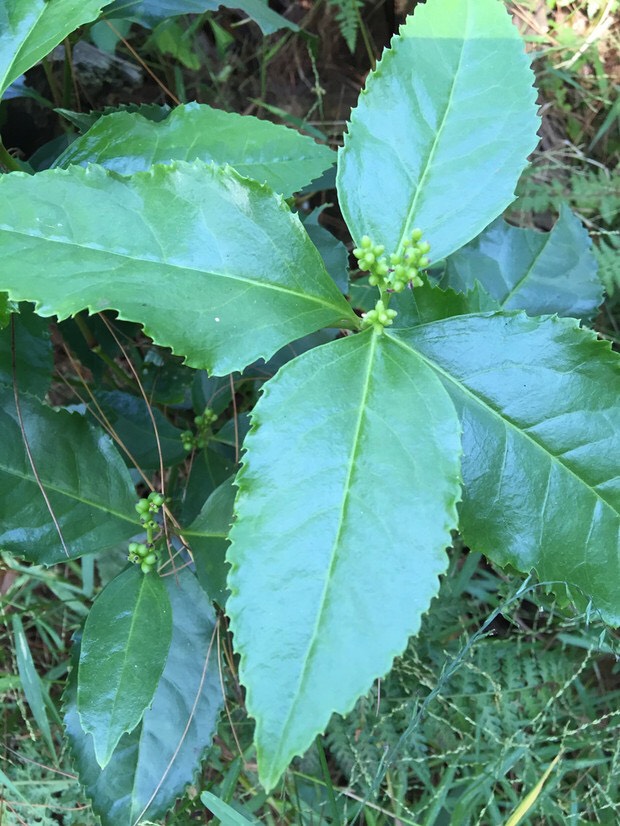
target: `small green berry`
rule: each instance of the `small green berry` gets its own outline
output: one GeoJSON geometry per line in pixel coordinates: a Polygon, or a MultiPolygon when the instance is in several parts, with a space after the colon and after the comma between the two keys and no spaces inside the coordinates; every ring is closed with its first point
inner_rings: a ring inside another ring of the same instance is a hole
{"type": "Polygon", "coordinates": [[[150,553],[144,557],[144,563],[151,566],[155,564],[157,560],[156,554],[152,552],[150,553]]]}
{"type": "Polygon", "coordinates": [[[146,563],[146,561],[143,561],[140,566],[143,573],[147,574],[152,570],[152,566],[146,563]]]}
{"type": "Polygon", "coordinates": [[[145,499],[140,499],[135,506],[135,510],[140,514],[145,514],[149,509],[149,502],[145,499]]]}
{"type": "Polygon", "coordinates": [[[426,241],[424,241],[418,244],[418,248],[422,254],[425,254],[429,252],[431,248],[431,244],[426,241]]]}
{"type": "Polygon", "coordinates": [[[137,552],[138,548],[138,543],[134,542],[130,542],[128,546],[128,549],[129,553],[134,554],[137,552]]]}
{"type": "Polygon", "coordinates": [[[419,259],[418,264],[419,268],[424,268],[428,266],[430,262],[428,258],[424,256],[419,259]]]}
{"type": "Polygon", "coordinates": [[[420,228],[416,228],[412,231],[411,238],[413,242],[421,241],[419,240],[422,238],[423,234],[422,230],[420,228]]]}

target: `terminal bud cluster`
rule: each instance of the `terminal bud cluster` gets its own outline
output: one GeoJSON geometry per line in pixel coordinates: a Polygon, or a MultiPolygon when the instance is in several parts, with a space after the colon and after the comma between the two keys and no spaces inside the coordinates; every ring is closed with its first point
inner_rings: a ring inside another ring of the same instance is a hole
{"type": "Polygon", "coordinates": [[[364,314],[362,318],[362,328],[373,327],[377,333],[382,333],[385,327],[391,325],[397,314],[395,310],[386,308],[385,303],[381,299],[376,302],[375,308],[364,314]]]}
{"type": "Polygon", "coordinates": [[[361,270],[369,272],[369,285],[378,287],[382,292],[388,290],[401,293],[409,284],[413,287],[422,285],[420,271],[426,268],[430,263],[427,254],[430,250],[430,244],[422,239],[422,230],[414,229],[410,238],[403,242],[401,252],[390,254],[388,263],[384,245],[375,245],[368,236],[363,236],[359,246],[353,250],[353,254],[357,259],[361,270]]]}

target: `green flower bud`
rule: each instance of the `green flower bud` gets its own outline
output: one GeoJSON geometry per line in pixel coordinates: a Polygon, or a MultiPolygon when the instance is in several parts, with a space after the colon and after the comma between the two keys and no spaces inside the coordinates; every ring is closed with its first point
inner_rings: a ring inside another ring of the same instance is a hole
{"type": "Polygon", "coordinates": [[[429,252],[431,248],[431,245],[426,241],[424,241],[418,244],[418,248],[422,254],[425,254],[429,252]]]}
{"type": "Polygon", "coordinates": [[[143,573],[147,574],[152,570],[152,566],[143,561],[140,566],[143,573]]]}
{"type": "Polygon", "coordinates": [[[362,248],[368,250],[368,249],[372,248],[373,245],[371,240],[368,235],[364,235],[361,240],[360,245],[362,248]]]}
{"type": "Polygon", "coordinates": [[[156,563],[157,559],[156,554],[151,552],[146,556],[144,558],[143,562],[150,566],[152,566],[156,563]]]}
{"type": "Polygon", "coordinates": [[[413,242],[417,242],[418,241],[422,238],[423,234],[422,230],[419,228],[415,228],[412,232],[412,233],[411,237],[413,242]]]}
{"type": "Polygon", "coordinates": [[[420,268],[424,268],[428,266],[430,262],[428,258],[424,256],[419,259],[418,264],[420,268]]]}
{"type": "Polygon", "coordinates": [[[145,499],[141,499],[135,504],[135,509],[139,514],[143,514],[149,511],[149,502],[145,499]]]}
{"type": "Polygon", "coordinates": [[[134,542],[130,542],[128,546],[128,549],[129,553],[134,554],[137,552],[138,548],[138,543],[134,542]]]}

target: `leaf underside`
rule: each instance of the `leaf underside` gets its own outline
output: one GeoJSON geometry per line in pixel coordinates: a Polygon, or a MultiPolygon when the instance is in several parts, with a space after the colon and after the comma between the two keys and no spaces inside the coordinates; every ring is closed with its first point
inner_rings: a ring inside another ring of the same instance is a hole
{"type": "Polygon", "coordinates": [[[84,309],[94,312],[114,308],[123,319],[140,322],[156,343],[171,347],[191,364],[222,375],[240,369],[261,357],[266,359],[287,343],[324,326],[357,326],[358,320],[328,275],[316,248],[281,198],[259,184],[239,177],[233,169],[178,162],[124,178],[96,166],[43,172],[33,177],[17,173],[0,177],[0,287],[14,299],[34,301],[40,315],[57,315],[61,320],[84,309]]]}
{"type": "Polygon", "coordinates": [[[247,689],[247,708],[256,719],[256,741],[261,782],[269,790],[295,755],[303,752],[326,725],[333,710],[344,714],[377,677],[384,674],[414,632],[438,587],[438,577],[445,569],[451,528],[456,526],[456,504],[459,494],[459,424],[452,406],[440,383],[417,356],[385,337],[367,333],[339,340],[310,351],[290,362],[270,381],[252,416],[253,427],[245,442],[247,453],[238,480],[237,517],[231,532],[228,614],[241,660],[241,678],[247,689]]]}
{"type": "Polygon", "coordinates": [[[370,75],[351,120],[338,163],[338,192],[343,214],[356,243],[366,234],[390,252],[398,250],[415,227],[420,227],[431,246],[432,259],[440,260],[476,236],[514,200],[514,189],[527,158],[536,145],[537,117],[532,73],[517,29],[513,26],[502,3],[492,0],[433,0],[418,6],[370,75]]]}

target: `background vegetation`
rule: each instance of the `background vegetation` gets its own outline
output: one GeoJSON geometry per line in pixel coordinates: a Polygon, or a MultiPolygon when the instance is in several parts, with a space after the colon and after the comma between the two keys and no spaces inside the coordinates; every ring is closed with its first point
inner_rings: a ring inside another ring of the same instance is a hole
{"type": "MultiPolygon", "coordinates": [[[[547,593],[544,585],[499,573],[454,539],[450,570],[424,629],[386,679],[379,682],[346,719],[334,718],[327,733],[268,797],[258,785],[241,688],[231,679],[222,684],[227,706],[216,741],[203,770],[165,823],[182,825],[210,821],[199,794],[208,789],[251,819],[270,824],[504,824],[559,756],[524,822],[535,824],[620,823],[619,634],[547,593]]],[[[366,74],[414,2],[347,0],[282,0],[271,5],[300,27],[267,35],[234,10],[168,19],[152,30],[113,19],[77,32],[28,76],[25,95],[0,103],[2,135],[14,158],[43,170],[86,122],[87,112],[125,104],[172,104],[193,100],[290,124],[336,146],[366,74]],[[107,66],[102,74],[93,55],[107,66]]],[[[543,118],[540,143],[508,217],[521,225],[551,228],[561,202],[568,202],[591,232],[608,296],[594,327],[618,345],[620,319],[619,24],[617,0],[529,0],[508,5],[534,54],[543,118]]],[[[0,753],[0,824],[87,826],[97,822],[75,778],[60,726],[62,690],[71,635],[79,629],[94,594],[124,564],[121,550],[117,559],[90,557],[48,570],[3,555],[0,569],[2,737],[0,753]]],[[[139,396],[137,377],[174,428],[165,436],[179,448],[179,431],[190,426],[188,395],[212,406],[221,418],[218,440],[204,465],[189,459],[183,474],[201,473],[215,486],[233,464],[259,384],[278,368],[277,359],[266,366],[263,374],[225,379],[198,388],[178,362],[140,338],[129,325],[116,325],[121,338],[115,343],[101,323],[98,351],[85,346],[77,321],[73,335],[55,338],[56,402],[87,403],[89,376],[105,380],[111,394],[119,389],[139,396]]],[[[327,177],[297,199],[302,213],[321,206],[320,224],[348,244],[343,221],[333,205],[333,180],[327,177]]],[[[218,641],[220,659],[234,667],[226,628],[222,621],[218,641]]],[[[143,466],[152,475],[152,445],[145,436],[143,466]]],[[[190,513],[193,504],[183,498],[184,478],[175,479],[178,499],[190,513]]],[[[112,419],[121,435],[124,419],[112,419]]]]}

